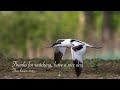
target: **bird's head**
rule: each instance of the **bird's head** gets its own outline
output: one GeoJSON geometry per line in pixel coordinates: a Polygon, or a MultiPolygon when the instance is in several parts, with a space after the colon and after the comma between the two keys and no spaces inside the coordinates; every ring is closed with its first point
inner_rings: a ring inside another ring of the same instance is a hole
{"type": "Polygon", "coordinates": [[[56,47],[61,45],[61,43],[54,43],[50,46],[44,47],[47,48],[56,47]]]}
{"type": "Polygon", "coordinates": [[[52,47],[61,46],[61,43],[53,43],[52,47]]]}

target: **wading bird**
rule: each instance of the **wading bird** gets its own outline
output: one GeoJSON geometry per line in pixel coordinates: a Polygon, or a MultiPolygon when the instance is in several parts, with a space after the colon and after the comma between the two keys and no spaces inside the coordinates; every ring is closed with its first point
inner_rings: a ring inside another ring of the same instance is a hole
{"type": "Polygon", "coordinates": [[[83,55],[85,54],[86,48],[87,47],[94,48],[98,49],[102,47],[93,46],[91,45],[76,39],[59,39],[51,46],[49,46],[55,48],[54,55],[54,63],[57,64],[58,64],[64,55],[66,50],[66,48],[71,48],[71,53],[75,69],[75,71],[78,78],[81,73],[83,66],[83,55]]]}

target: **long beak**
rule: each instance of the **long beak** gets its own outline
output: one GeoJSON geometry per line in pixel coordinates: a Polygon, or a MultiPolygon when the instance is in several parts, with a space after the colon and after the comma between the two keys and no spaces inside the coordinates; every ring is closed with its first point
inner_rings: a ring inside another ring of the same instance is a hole
{"type": "Polygon", "coordinates": [[[54,46],[45,46],[47,47],[43,47],[46,48],[50,48],[54,46]]]}

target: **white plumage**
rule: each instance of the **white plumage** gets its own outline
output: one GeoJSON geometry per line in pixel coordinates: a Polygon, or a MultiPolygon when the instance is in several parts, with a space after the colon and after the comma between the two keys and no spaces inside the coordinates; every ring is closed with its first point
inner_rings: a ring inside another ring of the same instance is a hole
{"type": "Polygon", "coordinates": [[[86,48],[87,47],[96,48],[97,49],[102,47],[99,47],[93,46],[79,40],[75,39],[59,39],[51,46],[49,47],[54,47],[55,48],[54,57],[54,61],[57,65],[58,64],[64,55],[66,50],[66,48],[71,48],[71,53],[73,61],[75,65],[75,69],[77,77],[79,77],[80,74],[82,70],[83,64],[83,55],[85,54],[86,48]]]}

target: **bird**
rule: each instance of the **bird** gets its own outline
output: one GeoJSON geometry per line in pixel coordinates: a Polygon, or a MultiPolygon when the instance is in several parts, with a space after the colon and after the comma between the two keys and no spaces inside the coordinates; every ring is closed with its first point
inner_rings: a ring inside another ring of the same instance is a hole
{"type": "Polygon", "coordinates": [[[83,65],[83,57],[85,53],[87,47],[99,49],[99,48],[103,48],[99,46],[94,46],[79,40],[75,39],[58,39],[58,41],[57,39],[55,43],[54,43],[49,47],[48,48],[52,47],[55,48],[54,55],[54,62],[55,64],[59,64],[60,62],[60,61],[65,54],[66,48],[70,48],[71,49],[71,53],[73,61],[76,74],[77,77],[79,77],[82,71],[83,65]]]}

